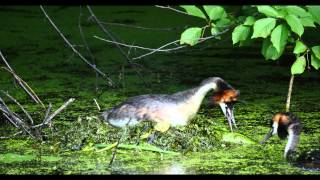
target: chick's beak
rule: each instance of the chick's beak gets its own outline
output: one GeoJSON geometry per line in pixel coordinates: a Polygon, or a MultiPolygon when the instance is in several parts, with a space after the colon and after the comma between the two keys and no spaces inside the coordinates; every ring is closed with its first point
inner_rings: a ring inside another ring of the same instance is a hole
{"type": "Polygon", "coordinates": [[[234,115],[234,103],[232,102],[228,102],[230,103],[219,103],[220,106],[223,112],[227,119],[229,126],[231,130],[232,133],[233,131],[232,126],[233,124],[236,128],[236,125],[234,115]]]}
{"type": "Polygon", "coordinates": [[[260,144],[264,144],[273,134],[273,129],[271,128],[269,132],[265,135],[264,139],[260,142],[260,144]]]}

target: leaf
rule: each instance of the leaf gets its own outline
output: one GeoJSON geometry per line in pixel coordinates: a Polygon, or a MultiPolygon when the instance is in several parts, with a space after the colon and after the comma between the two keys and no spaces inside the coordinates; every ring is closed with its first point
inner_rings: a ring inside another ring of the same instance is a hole
{"type": "Polygon", "coordinates": [[[193,5],[181,5],[180,7],[184,8],[188,14],[194,16],[206,19],[205,13],[204,15],[201,10],[197,7],[193,5]]]}
{"type": "MultiPolygon", "coordinates": [[[[162,153],[170,154],[175,155],[179,154],[179,153],[172,151],[166,151],[161,149],[161,148],[151,145],[150,144],[142,143],[138,145],[124,144],[122,143],[118,145],[118,148],[127,149],[138,149],[142,150],[155,152],[162,153]]],[[[99,148],[104,148],[102,149],[113,146],[113,144],[97,144],[96,147],[99,148]]],[[[115,142],[114,144],[116,144],[115,142]]]]}
{"type": "Polygon", "coordinates": [[[310,16],[309,17],[305,17],[301,18],[300,19],[301,22],[304,27],[316,27],[314,23],[314,19],[310,16]]]}
{"type": "Polygon", "coordinates": [[[272,44],[270,40],[271,39],[264,39],[263,41],[261,53],[262,53],[266,60],[270,59],[275,60],[279,58],[282,54],[284,50],[283,48],[280,54],[272,44]]]}
{"type": "Polygon", "coordinates": [[[305,52],[307,50],[307,46],[302,42],[298,40],[297,39],[296,43],[293,53],[295,54],[299,54],[305,52]]]}
{"type": "Polygon", "coordinates": [[[307,17],[311,15],[306,11],[306,10],[301,7],[297,6],[286,6],[285,9],[289,14],[291,14],[295,15],[299,17],[307,17]]]}
{"type": "Polygon", "coordinates": [[[317,71],[319,69],[320,65],[320,59],[318,58],[313,54],[311,56],[311,64],[317,71]]]}
{"type": "Polygon", "coordinates": [[[301,57],[298,57],[291,67],[291,74],[302,74],[304,72],[306,65],[306,60],[304,56],[299,56],[301,57]]]}
{"type": "Polygon", "coordinates": [[[154,127],[155,130],[158,131],[162,132],[162,133],[166,131],[170,128],[170,123],[165,121],[161,121],[163,122],[157,122],[157,123],[154,127]]]}
{"type": "Polygon", "coordinates": [[[237,42],[246,40],[248,38],[250,31],[250,27],[248,27],[243,25],[239,25],[233,30],[232,34],[232,38],[233,44],[236,44],[237,42]]]}
{"type": "Polygon", "coordinates": [[[261,37],[265,38],[270,35],[271,31],[272,31],[276,24],[276,19],[272,18],[262,18],[264,19],[260,19],[255,22],[254,25],[253,30],[254,28],[253,34],[251,38],[254,38],[261,37]]]}
{"type": "Polygon", "coordinates": [[[255,20],[256,19],[252,16],[248,16],[243,24],[243,25],[252,26],[254,24],[255,20]]]}
{"type": "Polygon", "coordinates": [[[216,22],[216,27],[224,28],[230,25],[231,24],[231,20],[226,18],[223,18],[219,20],[216,22]]]}
{"type": "Polygon", "coordinates": [[[312,50],[312,51],[317,58],[320,59],[320,46],[315,46],[311,48],[312,50]]]}
{"type": "Polygon", "coordinates": [[[285,18],[290,27],[292,31],[299,35],[301,38],[301,36],[304,32],[304,28],[299,18],[296,16],[292,14],[290,14],[285,17],[285,18]]]}
{"type": "Polygon", "coordinates": [[[7,153],[5,154],[0,154],[0,162],[3,163],[14,163],[19,162],[30,161],[36,159],[36,155],[28,155],[30,154],[23,155],[12,153],[7,153]]]}
{"type": "Polygon", "coordinates": [[[273,45],[279,53],[280,52],[284,49],[287,42],[288,34],[288,30],[286,26],[287,25],[282,24],[280,25],[279,25],[272,31],[271,36],[271,41],[273,45]]]}
{"type": "Polygon", "coordinates": [[[188,44],[192,46],[198,43],[198,41],[201,36],[202,29],[198,27],[191,27],[193,28],[189,28],[184,31],[181,35],[180,42],[180,44],[188,44]]]}
{"type": "Polygon", "coordinates": [[[315,22],[317,22],[320,26],[320,6],[307,6],[307,8],[309,12],[312,16],[315,22]]]}
{"type": "Polygon", "coordinates": [[[237,133],[225,133],[227,134],[223,134],[222,139],[223,142],[225,142],[237,144],[249,145],[254,144],[258,144],[251,139],[241,134],[237,133]]]}
{"type": "Polygon", "coordinates": [[[277,10],[270,6],[264,5],[259,5],[261,6],[257,6],[259,12],[265,14],[267,16],[276,17],[280,17],[280,15],[277,10]]]}
{"type": "MultiPolygon", "coordinates": [[[[212,27],[211,30],[211,34],[214,35],[218,34],[220,32],[218,28],[216,27],[212,27]]],[[[214,37],[217,39],[221,39],[221,37],[219,36],[214,37]]]]}
{"type": "Polygon", "coordinates": [[[225,16],[226,13],[223,7],[219,6],[214,6],[211,5],[207,6],[203,6],[205,10],[205,12],[206,12],[210,19],[211,20],[216,20],[221,18],[225,16]]]}

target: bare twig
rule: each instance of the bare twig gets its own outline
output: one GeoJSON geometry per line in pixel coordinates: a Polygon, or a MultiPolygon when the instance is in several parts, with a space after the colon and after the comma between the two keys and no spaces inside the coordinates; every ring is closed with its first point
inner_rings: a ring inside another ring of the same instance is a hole
{"type": "MultiPolygon", "coordinates": [[[[19,127],[15,122],[11,120],[11,117],[10,119],[6,113],[3,113],[3,114],[9,121],[10,122],[16,127],[18,128],[19,127]]],[[[2,110],[1,108],[0,110],[2,110]]]]}
{"type": "Polygon", "coordinates": [[[104,22],[101,21],[101,24],[106,25],[110,25],[119,26],[133,28],[145,30],[149,30],[162,31],[170,31],[179,29],[183,29],[185,27],[181,27],[167,28],[155,28],[145,27],[133,25],[125,24],[118,23],[104,22]]]}
{"type": "Polygon", "coordinates": [[[6,60],[1,51],[0,49],[0,55],[5,64],[6,64],[7,68],[3,67],[1,67],[1,68],[6,70],[11,73],[16,80],[22,88],[36,103],[40,103],[44,109],[45,107],[41,100],[40,99],[28,84],[19,77],[14,71],[6,60]]]}
{"type": "MultiPolygon", "coordinates": [[[[93,54],[87,42],[84,34],[83,31],[81,24],[82,10],[82,6],[80,6],[80,11],[78,21],[78,25],[81,37],[87,51],[90,56],[91,59],[94,67],[96,67],[96,63],[95,59],[96,59],[93,54]]],[[[96,72],[95,71],[96,76],[95,83],[95,92],[99,91],[98,90],[98,78],[99,74],[96,72]]]]}
{"type": "Polygon", "coordinates": [[[17,104],[20,108],[26,115],[30,122],[33,127],[34,123],[34,122],[31,116],[30,115],[19,102],[15,99],[8,93],[1,90],[1,92],[11,99],[13,102],[17,104]]]}
{"type": "Polygon", "coordinates": [[[66,102],[59,108],[46,119],[46,121],[40,124],[33,126],[31,127],[34,128],[46,125],[46,124],[50,123],[51,120],[58,114],[63,110],[71,103],[76,99],[73,98],[71,98],[66,102]]]}
{"type": "Polygon", "coordinates": [[[8,139],[14,137],[19,134],[23,133],[23,131],[20,131],[16,133],[11,136],[7,137],[0,137],[0,139],[8,139]]]}
{"type": "MultiPolygon", "coordinates": [[[[179,49],[184,47],[186,46],[180,46],[175,48],[167,49],[162,49],[158,48],[158,49],[143,47],[142,46],[130,45],[114,41],[111,41],[94,35],[93,37],[94,37],[100,40],[114,44],[116,44],[126,47],[131,48],[135,48],[144,50],[153,51],[163,52],[167,52],[179,49]]],[[[171,44],[175,44],[179,42],[181,40],[177,40],[172,42],[171,42],[165,45],[165,47],[171,45],[171,44]]]]}
{"type": "Polygon", "coordinates": [[[2,99],[0,96],[0,103],[2,104],[1,109],[3,112],[4,113],[9,116],[6,117],[10,118],[10,119],[15,121],[15,124],[25,127],[23,126],[26,126],[22,119],[23,118],[21,118],[13,112],[10,109],[2,99]]]}
{"type": "MultiPolygon", "coordinates": [[[[157,52],[165,47],[170,46],[168,45],[174,44],[180,41],[181,40],[178,40],[171,42],[164,45],[150,52],[145,54],[138,57],[133,58],[133,60],[140,59],[144,57],[152,54],[157,52]]],[[[229,32],[229,28],[226,29],[216,34],[208,37],[203,38],[199,38],[199,43],[200,43],[213,38],[219,35],[226,33],[228,30],[229,32]]],[[[168,51],[177,50],[182,48],[189,47],[186,45],[182,46],[180,46],[175,48],[169,49],[166,50],[168,51]]]]}
{"type": "Polygon", "coordinates": [[[48,109],[47,109],[44,120],[43,120],[42,124],[45,124],[46,123],[50,113],[52,106],[52,105],[53,104],[49,103],[48,109]]]}
{"type": "Polygon", "coordinates": [[[26,132],[33,138],[35,138],[32,134],[28,129],[30,129],[23,121],[23,119],[21,118],[9,109],[9,108],[2,99],[0,96],[0,109],[3,113],[6,118],[14,125],[17,127],[18,126],[20,127],[26,132]]]}
{"type": "Polygon", "coordinates": [[[101,110],[101,109],[96,99],[95,98],[93,99],[99,111],[101,110]]]}
{"type": "MultiPolygon", "coordinates": [[[[111,31],[108,30],[106,26],[101,23],[101,22],[95,15],[90,7],[91,6],[87,6],[87,8],[93,19],[104,33],[108,36],[114,41],[116,41],[111,32],[111,31]]],[[[150,86],[150,84],[145,81],[142,75],[136,68],[136,64],[132,63],[131,61],[132,61],[124,51],[117,43],[116,45],[117,47],[128,63],[136,72],[138,76],[143,82],[146,86],[150,86]]]]}
{"type": "MultiPolygon", "coordinates": [[[[144,57],[152,54],[158,52],[166,52],[175,51],[189,46],[186,45],[180,46],[173,48],[164,49],[164,48],[174,44],[176,44],[180,42],[180,40],[176,40],[163,45],[156,49],[143,47],[139,46],[135,46],[126,44],[108,40],[97,36],[92,36],[103,41],[109,42],[115,44],[116,44],[127,47],[132,48],[137,48],[145,50],[148,50],[152,52],[150,52],[145,54],[131,59],[134,59],[132,60],[140,59],[144,57]]],[[[213,38],[220,35],[225,33],[229,31],[229,28],[226,29],[214,35],[203,38],[199,38],[199,43],[200,43],[213,38]]]]}
{"type": "Polygon", "coordinates": [[[114,84],[111,78],[109,77],[95,66],[90,63],[85,57],[81,55],[81,53],[77,51],[74,47],[61,32],[57,26],[54,23],[48,15],[42,6],[40,4],[40,7],[45,16],[48,20],[50,23],[62,38],[65,42],[73,51],[75,53],[87,64],[91,67],[103,77],[107,79],[110,86],[114,86],[114,84]]]}
{"type": "Polygon", "coordinates": [[[189,15],[189,14],[183,11],[178,10],[169,6],[164,6],[154,5],[157,7],[165,9],[169,9],[174,11],[185,15],[189,15]]]}

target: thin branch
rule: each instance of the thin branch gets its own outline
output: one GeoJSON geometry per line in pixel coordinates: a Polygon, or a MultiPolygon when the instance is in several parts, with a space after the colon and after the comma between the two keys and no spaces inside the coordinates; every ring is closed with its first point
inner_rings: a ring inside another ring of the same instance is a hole
{"type": "MultiPolygon", "coordinates": [[[[87,42],[84,34],[83,31],[81,24],[82,10],[82,6],[80,6],[80,11],[78,21],[78,25],[81,37],[87,51],[90,56],[94,67],[96,67],[96,63],[95,59],[96,59],[93,54],[87,42]]],[[[98,78],[99,74],[96,72],[95,71],[96,76],[95,83],[95,92],[99,91],[98,90],[98,78]]]]}
{"type": "Polygon", "coordinates": [[[95,98],[93,99],[99,111],[101,110],[101,109],[96,99],[95,98]]]}
{"type": "MultiPolygon", "coordinates": [[[[151,52],[145,54],[138,57],[133,58],[133,60],[140,59],[144,57],[152,54],[158,52],[165,47],[170,46],[168,45],[174,44],[180,41],[181,40],[177,40],[172,42],[171,42],[164,45],[156,49],[151,52]]],[[[229,32],[229,28],[226,29],[216,34],[208,37],[203,38],[199,38],[199,42],[197,43],[201,43],[205,41],[213,38],[219,35],[226,33],[228,30],[229,32]]],[[[181,49],[189,46],[185,45],[184,46],[180,46],[175,48],[169,49],[167,49],[167,51],[171,51],[181,49]]]]}
{"type": "Polygon", "coordinates": [[[6,104],[0,96],[0,102],[2,105],[1,109],[3,112],[4,113],[8,115],[8,117],[12,117],[9,119],[14,120],[15,120],[15,124],[17,124],[23,127],[26,126],[24,122],[20,119],[23,119],[21,118],[13,112],[10,109],[6,104]]]}
{"type": "Polygon", "coordinates": [[[14,137],[19,134],[23,133],[23,131],[20,131],[16,133],[11,136],[7,137],[0,137],[0,139],[8,139],[14,137]]]}
{"type": "Polygon", "coordinates": [[[145,30],[149,30],[162,31],[170,31],[179,29],[183,29],[182,27],[168,28],[155,28],[145,27],[132,25],[126,24],[116,23],[106,22],[102,22],[101,20],[101,24],[106,25],[110,25],[119,26],[133,28],[145,30]]]}
{"type": "MultiPolygon", "coordinates": [[[[152,48],[148,48],[139,46],[131,45],[126,44],[114,41],[112,41],[102,38],[98,36],[94,35],[93,37],[94,37],[100,40],[114,44],[116,44],[126,47],[131,48],[135,48],[144,50],[153,51],[157,49],[152,48]]],[[[157,51],[163,52],[167,52],[169,50],[165,49],[161,49],[157,51]]],[[[174,42],[176,42],[175,40],[174,42]]]]}
{"type": "Polygon", "coordinates": [[[6,60],[1,51],[0,49],[0,55],[2,59],[8,68],[2,67],[1,68],[6,70],[11,73],[16,80],[22,88],[36,103],[40,103],[44,109],[45,107],[41,100],[40,99],[28,84],[19,77],[11,67],[7,61],[6,60]]]}
{"type": "Polygon", "coordinates": [[[188,13],[178,10],[169,6],[164,6],[154,5],[157,7],[165,9],[169,9],[182,14],[189,15],[188,13]]]}
{"type": "MultiPolygon", "coordinates": [[[[112,35],[111,31],[108,30],[106,26],[101,23],[101,22],[95,15],[90,7],[91,6],[87,6],[87,8],[91,16],[98,25],[103,32],[107,35],[114,41],[116,41],[114,37],[112,35]]],[[[131,60],[120,46],[116,44],[117,47],[120,51],[122,55],[123,55],[130,66],[133,67],[136,72],[138,76],[143,82],[146,86],[150,86],[144,79],[141,73],[136,69],[135,64],[131,62],[131,60]]]]}
{"type": "Polygon", "coordinates": [[[52,105],[53,104],[49,103],[48,109],[47,109],[44,120],[43,120],[42,124],[45,124],[46,123],[49,116],[50,110],[51,112],[52,105]]]}
{"type": "Polygon", "coordinates": [[[48,20],[50,23],[62,38],[65,42],[73,51],[75,53],[87,64],[91,67],[102,76],[107,79],[110,86],[113,86],[114,83],[113,82],[110,77],[109,77],[95,66],[90,63],[85,57],[81,55],[67,39],[61,32],[57,26],[54,23],[48,15],[42,6],[41,4],[40,7],[45,16],[48,20]]]}
{"type": "Polygon", "coordinates": [[[19,106],[21,110],[25,113],[27,117],[30,121],[31,125],[34,125],[34,122],[31,116],[30,115],[19,102],[15,99],[8,93],[1,90],[1,92],[11,99],[11,100],[19,106]]]}
{"type": "Polygon", "coordinates": [[[51,120],[58,114],[62,111],[71,103],[76,99],[73,98],[71,98],[66,102],[59,108],[46,119],[46,121],[40,124],[33,126],[31,127],[34,128],[46,125],[46,124],[50,123],[51,120]]]}
{"type": "MultiPolygon", "coordinates": [[[[7,114],[3,112],[3,114],[9,121],[10,122],[16,127],[18,128],[19,127],[15,122],[10,119],[12,118],[9,118],[7,114]]],[[[4,111],[4,110],[0,108],[0,110],[4,111]]]]}

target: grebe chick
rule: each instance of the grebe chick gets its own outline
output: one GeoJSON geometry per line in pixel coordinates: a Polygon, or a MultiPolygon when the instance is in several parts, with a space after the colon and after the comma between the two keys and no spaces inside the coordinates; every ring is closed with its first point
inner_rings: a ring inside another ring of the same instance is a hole
{"type": "Polygon", "coordinates": [[[273,117],[271,121],[271,128],[269,132],[260,143],[263,144],[273,135],[278,135],[280,139],[284,139],[288,138],[287,144],[286,144],[284,152],[284,158],[293,164],[293,165],[305,168],[308,168],[320,170],[320,149],[315,149],[317,150],[312,149],[309,151],[303,152],[300,154],[297,153],[296,150],[299,143],[300,136],[302,129],[302,125],[298,117],[297,117],[290,112],[283,113],[276,113],[273,117]]]}

